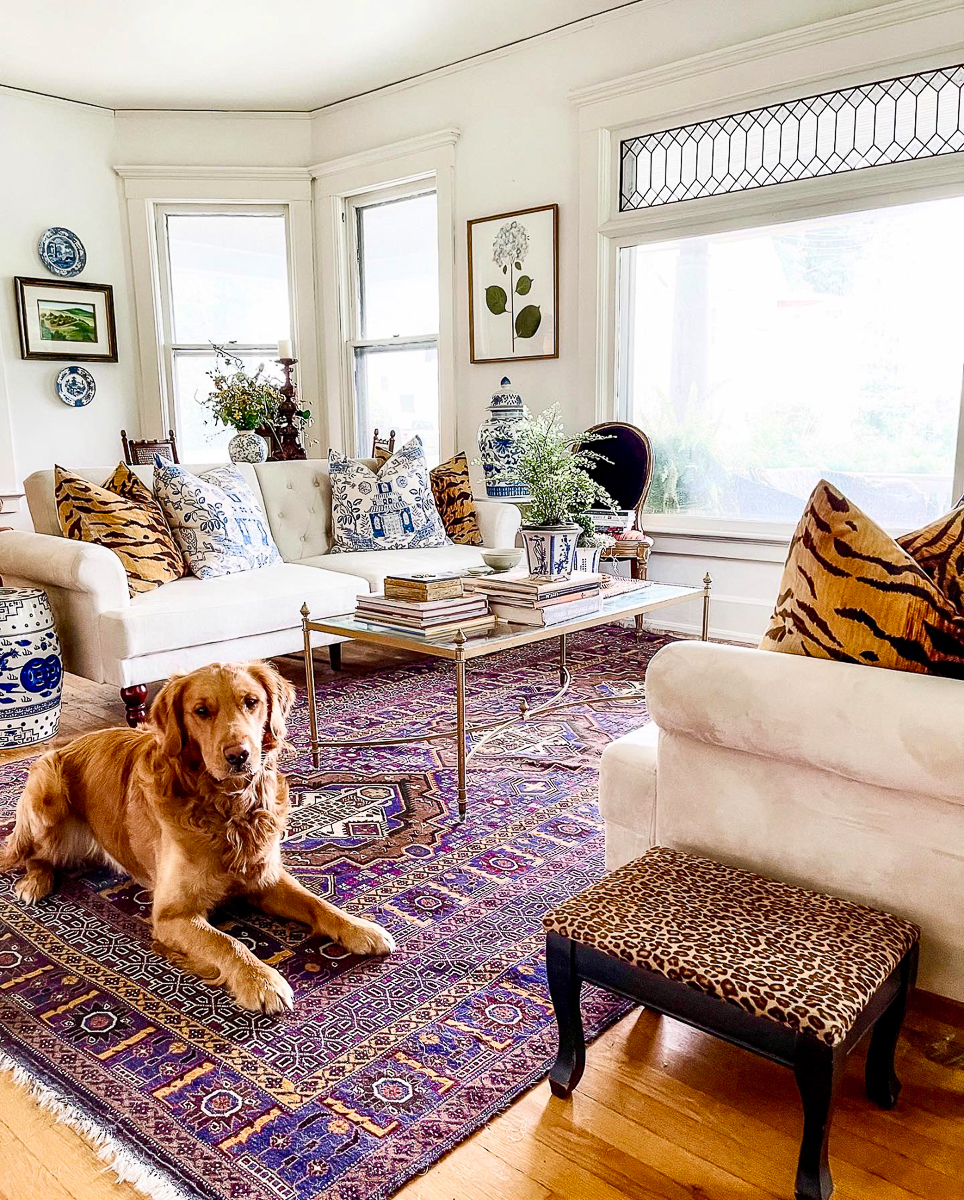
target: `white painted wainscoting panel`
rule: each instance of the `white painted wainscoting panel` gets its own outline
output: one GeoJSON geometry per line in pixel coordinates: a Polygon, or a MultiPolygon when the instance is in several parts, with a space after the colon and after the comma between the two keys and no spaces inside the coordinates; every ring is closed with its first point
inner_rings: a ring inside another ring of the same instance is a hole
{"type": "MultiPolygon", "coordinates": [[[[653,533],[655,544],[649,564],[649,578],[659,582],[699,586],[708,570],[712,578],[710,617],[710,636],[721,640],[757,644],[767,626],[777,593],[787,551],[787,544],[695,535],[653,533]]],[[[701,626],[701,599],[653,613],[651,627],[698,636],[701,626]]]]}

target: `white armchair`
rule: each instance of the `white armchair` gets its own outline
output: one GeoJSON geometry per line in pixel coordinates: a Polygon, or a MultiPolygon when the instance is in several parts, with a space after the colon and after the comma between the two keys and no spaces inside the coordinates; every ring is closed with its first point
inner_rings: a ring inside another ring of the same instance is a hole
{"type": "Polygon", "coordinates": [[[708,643],[680,642],[665,647],[654,657],[645,679],[652,724],[611,744],[603,754],[599,802],[606,825],[607,864],[611,870],[657,844],[664,844],[888,910],[922,926],[921,987],[964,1001],[964,924],[959,913],[964,888],[964,684],[960,681],[708,643]]]}

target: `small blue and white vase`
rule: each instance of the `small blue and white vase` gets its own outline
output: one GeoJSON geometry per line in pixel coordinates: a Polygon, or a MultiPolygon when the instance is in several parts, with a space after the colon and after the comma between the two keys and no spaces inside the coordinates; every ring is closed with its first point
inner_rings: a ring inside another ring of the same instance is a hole
{"type": "Polygon", "coordinates": [[[61,649],[48,599],[43,589],[0,587],[0,748],[23,747],[43,741],[57,734],[60,719],[63,670],[61,649]]]}
{"type": "Polygon", "coordinates": [[[577,547],[574,553],[574,569],[578,572],[598,573],[602,551],[602,547],[577,547]]]}
{"type": "Polygon", "coordinates": [[[525,416],[521,395],[511,390],[509,377],[503,377],[499,390],[492,394],[488,408],[488,416],[479,429],[478,440],[487,496],[497,499],[522,500],[528,499],[527,487],[519,479],[519,453],[515,440],[515,427],[525,416]]]}
{"type": "Polygon", "coordinates": [[[240,430],[230,441],[228,445],[228,452],[230,460],[235,463],[261,463],[267,460],[269,452],[268,444],[265,438],[253,430],[240,430]]]}
{"type": "Polygon", "coordinates": [[[521,532],[525,547],[530,575],[545,579],[558,579],[569,578],[574,568],[575,552],[581,530],[578,525],[537,528],[523,528],[521,532]]]}

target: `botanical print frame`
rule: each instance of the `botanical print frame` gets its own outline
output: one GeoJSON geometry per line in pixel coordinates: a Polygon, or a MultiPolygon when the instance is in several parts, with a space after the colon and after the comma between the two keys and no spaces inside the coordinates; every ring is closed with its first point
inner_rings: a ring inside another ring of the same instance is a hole
{"type": "Polygon", "coordinates": [[[112,286],[84,283],[68,280],[15,277],[14,283],[22,359],[40,360],[117,362],[117,348],[112,286]]]}
{"type": "Polygon", "coordinates": [[[558,357],[558,204],[550,204],[467,221],[470,359],[474,363],[500,362],[558,357]]]}

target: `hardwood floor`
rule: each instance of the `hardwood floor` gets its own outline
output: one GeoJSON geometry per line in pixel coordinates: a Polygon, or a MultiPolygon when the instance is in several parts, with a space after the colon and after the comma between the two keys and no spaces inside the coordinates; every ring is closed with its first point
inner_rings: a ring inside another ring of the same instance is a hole
{"type": "MultiPolygon", "coordinates": [[[[397,1195],[407,1200],[523,1200],[655,1198],[769,1198],[791,1196],[801,1115],[791,1072],[652,1013],[637,1010],[589,1047],[586,1074],[570,1102],[553,1098],[543,1082],[397,1195]]],[[[897,1108],[888,1114],[870,1106],[862,1091],[862,1053],[851,1057],[830,1139],[837,1200],[957,1200],[964,1195],[964,1007],[920,993],[912,1001],[899,1051],[898,1070],[904,1085],[897,1108]]],[[[0,1200],[131,1200],[141,1193],[115,1179],[80,1136],[45,1112],[8,1074],[0,1072],[0,1200]]],[[[123,708],[116,690],[71,677],[67,683],[60,741],[86,730],[123,722],[123,708]]],[[[291,658],[281,664],[294,680],[300,678],[300,663],[291,658]]],[[[345,656],[347,670],[360,661],[358,647],[345,656]]],[[[316,667],[323,676],[327,669],[321,654],[316,667]]],[[[0,761],[19,756],[7,751],[0,761]]]]}

